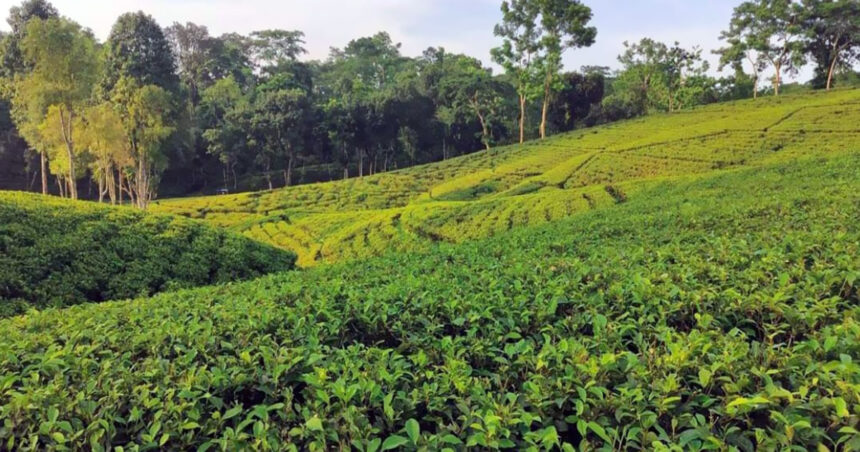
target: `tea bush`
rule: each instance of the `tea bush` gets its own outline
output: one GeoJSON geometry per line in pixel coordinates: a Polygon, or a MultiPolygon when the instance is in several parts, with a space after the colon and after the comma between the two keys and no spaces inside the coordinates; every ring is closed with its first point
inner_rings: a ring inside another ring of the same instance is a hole
{"type": "Polygon", "coordinates": [[[0,320],[0,449],[174,450],[446,450],[485,449],[636,450],[857,450],[860,446],[860,182],[860,152],[854,151],[752,168],[703,174],[622,187],[629,200],[539,226],[525,227],[490,239],[429,247],[425,253],[404,253],[275,275],[235,285],[188,290],[128,302],[78,306],[0,320]]]}
{"type": "Polygon", "coordinates": [[[0,317],[21,313],[27,309],[69,305],[84,302],[145,296],[161,291],[206,285],[256,277],[267,273],[292,269],[295,259],[294,254],[189,220],[163,215],[148,215],[129,208],[113,208],[85,202],[74,202],[24,193],[2,192],[0,196],[0,317]]]}
{"type": "Polygon", "coordinates": [[[274,191],[223,196],[160,201],[153,209],[198,218],[297,253],[301,266],[375,256],[388,249],[420,250],[435,242],[480,238],[610,205],[598,194],[608,186],[623,187],[626,195],[636,196],[637,186],[666,178],[746,166],[760,166],[812,154],[819,155],[856,150],[860,144],[860,90],[840,90],[716,104],[679,113],[655,115],[550,137],[546,140],[498,148],[440,162],[357,179],[293,187],[274,191]],[[383,219],[401,217],[399,224],[383,219]]]}

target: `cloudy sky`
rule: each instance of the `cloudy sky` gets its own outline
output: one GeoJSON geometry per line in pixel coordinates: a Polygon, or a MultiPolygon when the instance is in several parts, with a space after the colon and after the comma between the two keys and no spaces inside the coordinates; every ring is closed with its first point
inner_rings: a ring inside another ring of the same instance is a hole
{"type": "MultiPolygon", "coordinates": [[[[124,12],[142,10],[154,16],[162,26],[188,21],[207,26],[213,35],[229,32],[248,33],[255,30],[273,28],[303,30],[306,34],[308,58],[325,59],[330,47],[342,47],[353,38],[370,35],[382,30],[389,32],[395,41],[402,43],[404,55],[417,56],[428,46],[441,46],[450,51],[466,53],[490,63],[489,50],[500,42],[491,32],[501,16],[499,10],[500,0],[114,0],[51,0],[62,14],[92,29],[101,40],[105,39],[116,17],[124,12]]],[[[598,28],[597,42],[591,48],[567,51],[565,62],[567,69],[577,69],[585,64],[617,67],[616,57],[623,47],[622,43],[646,36],[667,42],[679,41],[685,47],[700,46],[707,52],[720,46],[718,35],[728,24],[732,10],[741,0],[584,0],[594,12],[593,24],[598,28]]],[[[20,0],[0,0],[0,10],[6,11],[20,0]]],[[[804,79],[809,75],[806,69],[799,78],[804,79]]]]}

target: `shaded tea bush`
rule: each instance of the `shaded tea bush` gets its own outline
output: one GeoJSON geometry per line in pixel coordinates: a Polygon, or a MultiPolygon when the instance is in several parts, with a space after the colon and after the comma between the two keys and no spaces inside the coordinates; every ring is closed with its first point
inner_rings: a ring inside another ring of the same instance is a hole
{"type": "Polygon", "coordinates": [[[293,268],[295,258],[293,254],[187,219],[165,215],[152,215],[122,207],[117,208],[14,192],[0,193],[0,317],[18,314],[30,307],[41,308],[72,305],[86,301],[100,301],[145,296],[164,291],[240,280],[293,268]]]}

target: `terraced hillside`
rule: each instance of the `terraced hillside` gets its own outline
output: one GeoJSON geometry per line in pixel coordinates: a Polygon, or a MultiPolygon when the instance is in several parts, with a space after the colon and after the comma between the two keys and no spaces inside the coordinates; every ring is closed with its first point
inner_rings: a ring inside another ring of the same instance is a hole
{"type": "Polygon", "coordinates": [[[277,191],[159,201],[153,209],[202,219],[297,253],[302,266],[376,255],[388,250],[421,250],[438,241],[455,242],[494,235],[517,227],[542,223],[629,200],[656,181],[673,176],[706,173],[730,168],[764,165],[809,154],[824,155],[835,151],[860,148],[860,90],[844,90],[720,104],[667,115],[660,115],[579,131],[520,146],[507,146],[446,161],[358,179],[293,187],[277,191]]]}
{"type": "Polygon", "coordinates": [[[146,214],[136,209],[110,206],[19,192],[0,192],[0,318],[22,313],[32,308],[61,307],[81,303],[146,296],[163,291],[250,279],[268,273],[293,269],[295,254],[223,230],[175,216],[146,214]]]}
{"type": "MultiPolygon", "coordinates": [[[[442,244],[425,254],[404,253],[286,273],[224,287],[189,290],[136,301],[80,306],[0,321],[0,450],[360,450],[641,450],[860,450],[860,213],[860,150],[833,152],[834,144],[815,148],[799,160],[641,184],[628,203],[459,245],[442,244]]],[[[462,205],[500,202],[501,197],[462,205]]],[[[549,195],[578,192],[556,188],[549,195]]]]}

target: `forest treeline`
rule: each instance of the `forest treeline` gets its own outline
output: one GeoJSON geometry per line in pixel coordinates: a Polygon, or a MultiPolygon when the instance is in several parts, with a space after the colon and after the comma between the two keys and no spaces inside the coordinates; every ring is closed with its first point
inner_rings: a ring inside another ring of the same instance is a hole
{"type": "Polygon", "coordinates": [[[117,203],[128,202],[143,208],[156,196],[275,187],[305,182],[367,175],[566,131],[654,112],[672,112],[700,104],[779,93],[785,76],[810,63],[815,66],[812,88],[827,88],[858,79],[853,69],[860,55],[860,4],[854,0],[753,0],[740,3],[721,38],[725,46],[717,51],[722,77],[711,76],[701,48],[687,48],[646,38],[626,45],[618,59],[621,68],[588,67],[566,73],[561,62],[564,52],[592,45],[597,38],[590,8],[578,1],[503,0],[502,19],[494,31],[500,42],[490,56],[504,70],[496,74],[476,58],[431,46],[419,56],[404,56],[399,45],[385,32],[353,40],[341,48],[333,48],[325,61],[306,61],[302,31],[276,29],[212,36],[203,25],[174,23],[164,29],[144,11],[120,15],[105,42],[99,42],[90,30],[66,18],[46,0],[28,0],[11,9],[7,21],[11,30],[0,40],[0,136],[0,188],[19,188],[117,203]]]}

